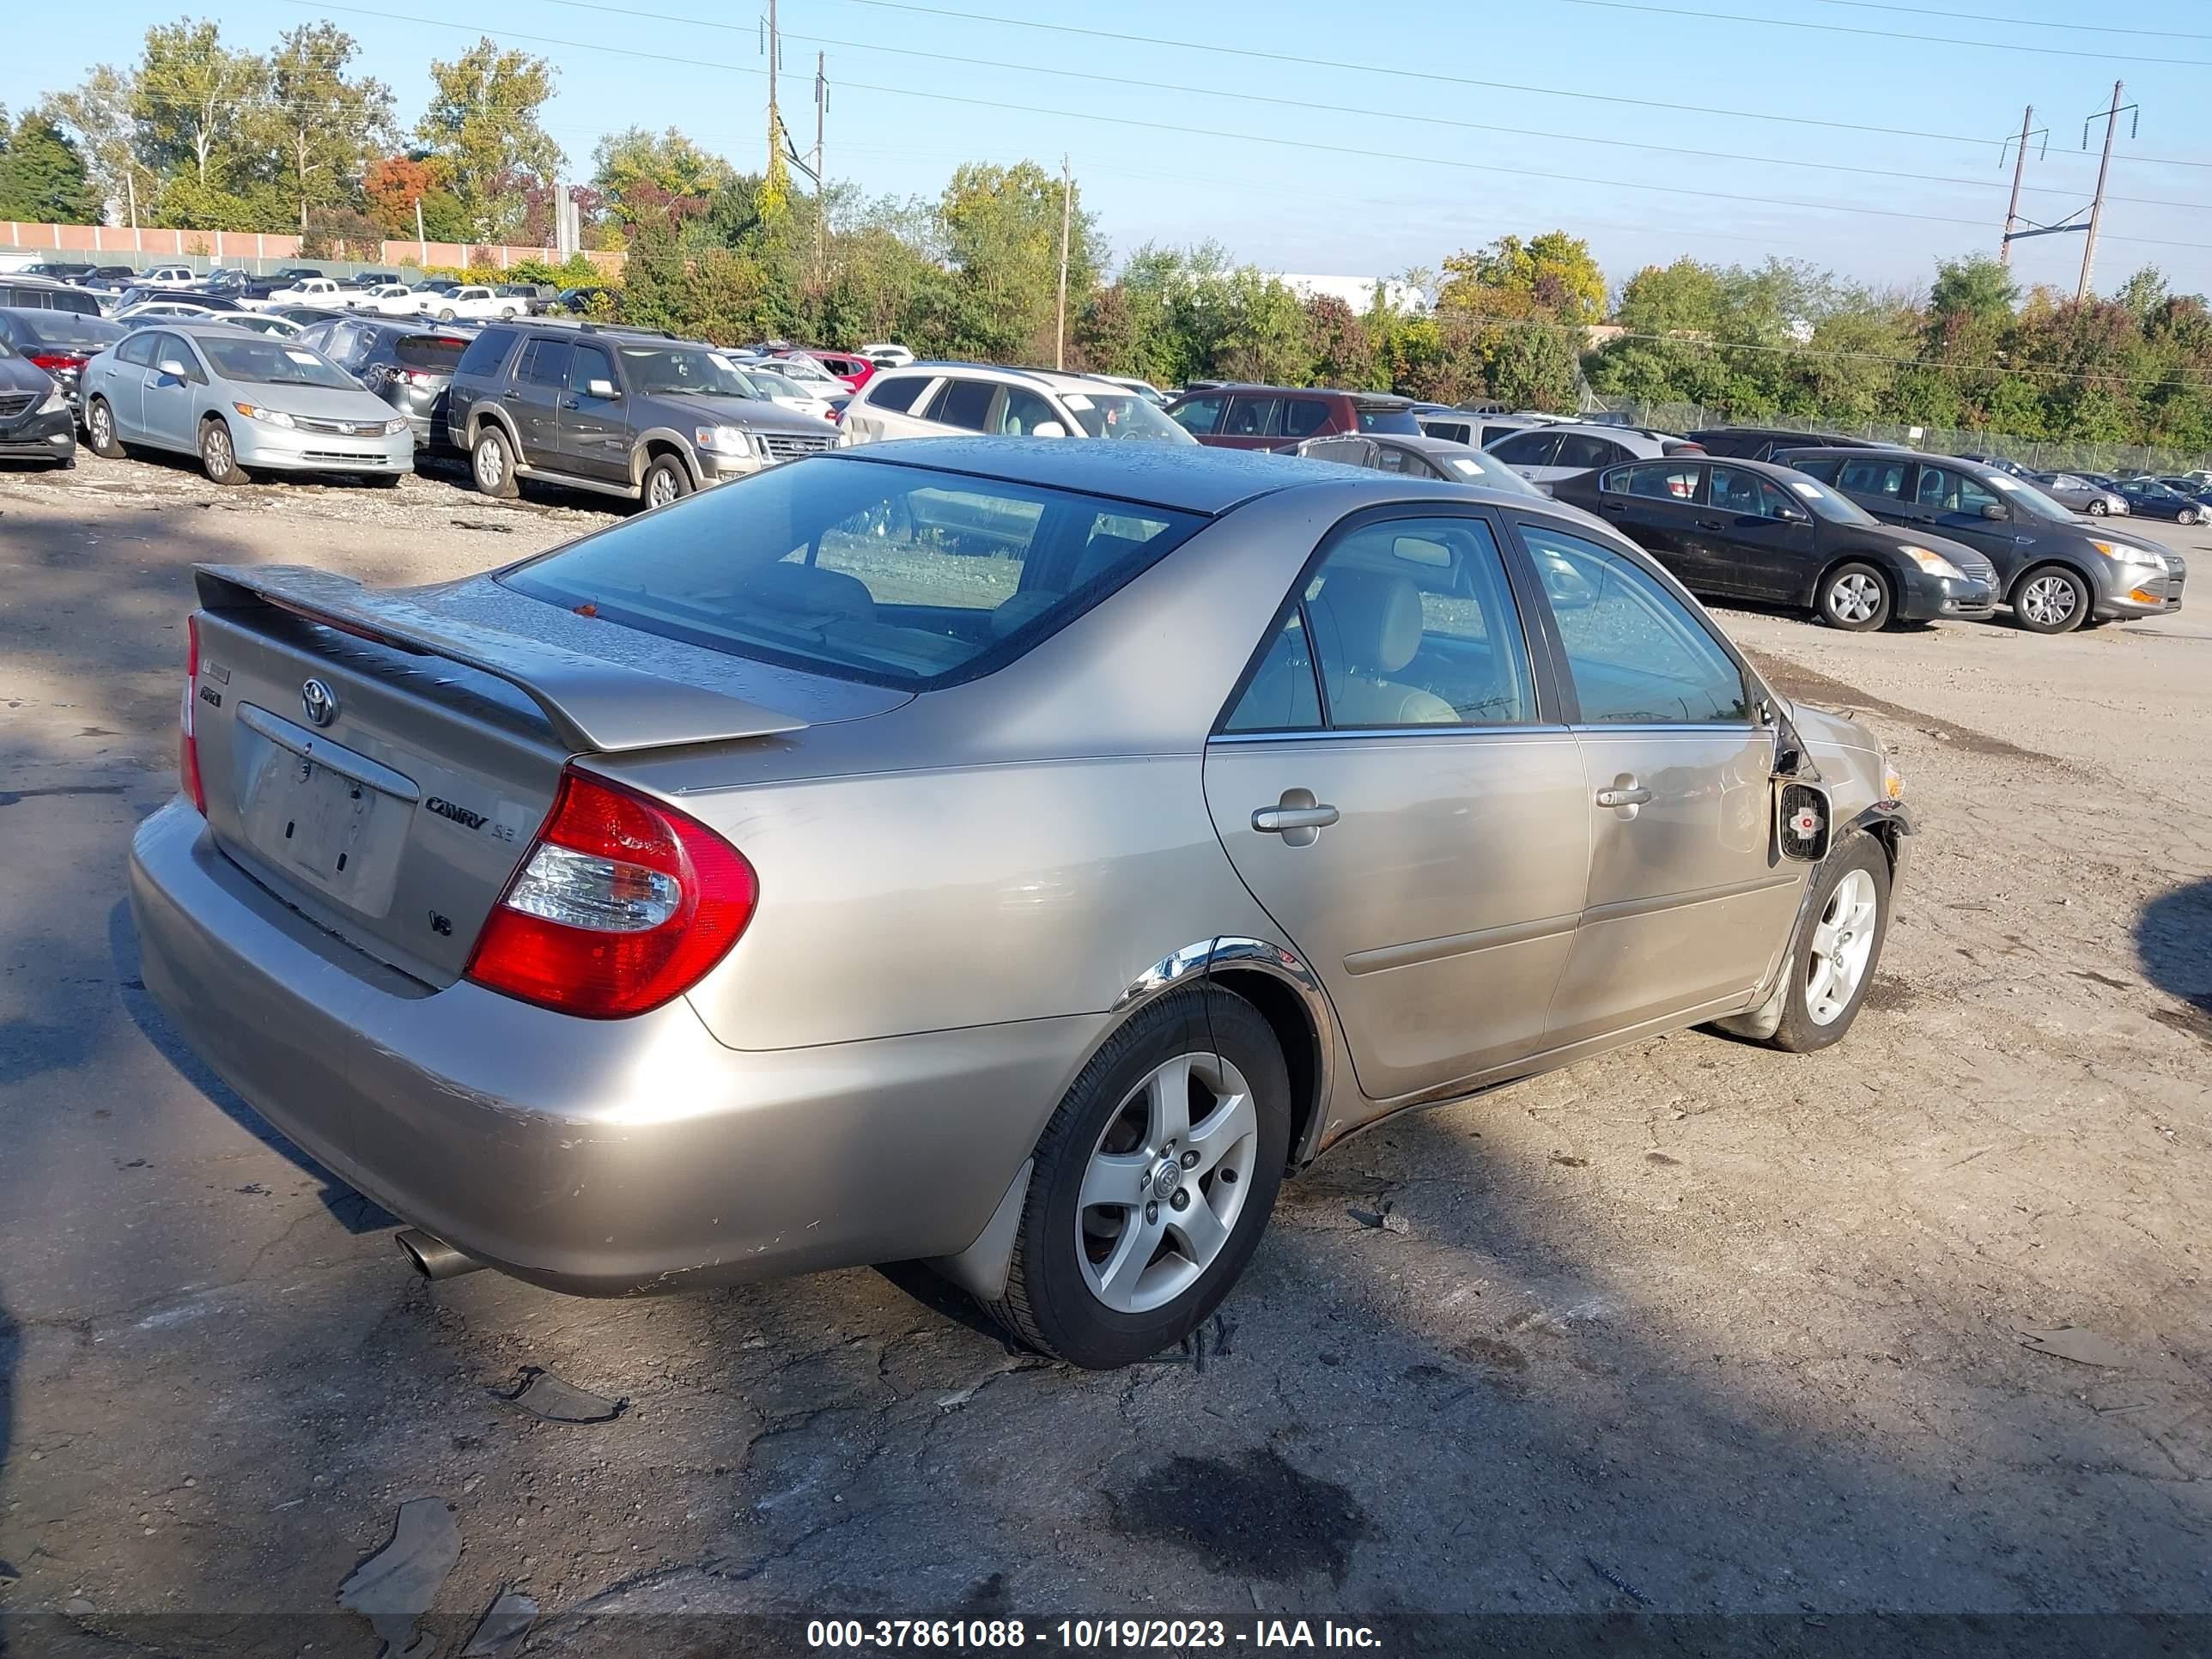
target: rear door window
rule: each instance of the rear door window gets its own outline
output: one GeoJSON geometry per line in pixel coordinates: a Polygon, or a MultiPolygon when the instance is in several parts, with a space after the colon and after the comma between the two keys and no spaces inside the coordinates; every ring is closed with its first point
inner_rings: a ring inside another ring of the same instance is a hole
{"type": "Polygon", "coordinates": [[[1590,434],[1569,433],[1561,434],[1555,460],[1547,464],[1565,467],[1589,469],[1630,459],[1629,453],[1621,445],[1590,434]]]}
{"type": "Polygon", "coordinates": [[[989,382],[957,379],[948,380],[931,400],[923,417],[947,425],[979,433],[985,429],[998,387],[989,382]]]}
{"type": "Polygon", "coordinates": [[[1303,438],[1319,433],[1328,422],[1330,410],[1326,403],[1317,399],[1292,398],[1284,400],[1280,418],[1281,434],[1286,437],[1303,438]]]}
{"type": "Polygon", "coordinates": [[[1689,504],[1696,500],[1699,481],[1699,467],[1676,463],[1656,462],[1615,469],[1606,475],[1601,484],[1605,492],[1689,504]]]}
{"type": "Polygon", "coordinates": [[[533,342],[525,353],[517,374],[517,380],[527,385],[559,389],[566,386],[572,347],[568,341],[540,338],[533,342]]]}
{"type": "Polygon", "coordinates": [[[1559,447],[1560,434],[1546,428],[1521,431],[1494,444],[1490,449],[1499,459],[1512,466],[1539,466],[1550,465],[1559,447]]]}
{"type": "Polygon", "coordinates": [[[1803,469],[1847,493],[1903,500],[1912,464],[1907,461],[1872,459],[1840,462],[1831,459],[1808,463],[1803,469]]]}
{"type": "Polygon", "coordinates": [[[638,630],[825,674],[921,690],[975,678],[1018,657],[1181,544],[1206,521],[1194,514],[895,464],[828,458],[769,471],[632,520],[543,557],[500,579],[521,593],[568,608],[592,604],[599,617],[638,630]]]}

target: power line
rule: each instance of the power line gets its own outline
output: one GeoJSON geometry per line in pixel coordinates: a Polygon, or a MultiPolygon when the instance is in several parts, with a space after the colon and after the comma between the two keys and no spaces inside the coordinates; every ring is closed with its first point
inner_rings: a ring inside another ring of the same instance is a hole
{"type": "Polygon", "coordinates": [[[2086,33],[2112,33],[2154,39],[2212,41],[2212,34],[2189,33],[2173,29],[2142,29],[2108,24],[2086,24],[1939,9],[1925,6],[1896,3],[1894,0],[1814,0],[1814,3],[1866,10],[1901,13],[1923,17],[1939,17],[1966,21],[2086,33]]]}
{"type": "MultiPolygon", "coordinates": [[[[1468,121],[1406,111],[1370,108],[1240,91],[1219,86],[1181,84],[1146,77],[1133,77],[827,37],[787,33],[787,38],[835,49],[866,52],[966,66],[1043,75],[1163,93],[1231,100],[1375,119],[1398,120],[1458,130],[1629,149],[1703,160],[1796,167],[1888,179],[1986,189],[1990,181],[1832,162],[1712,150],[1570,132],[1543,131],[1516,125],[1468,121]]],[[[738,33],[752,33],[750,27],[708,19],[584,0],[544,0],[567,9],[738,33]]],[[[2109,196],[2107,201],[2212,213],[2212,204],[2109,196]]],[[[2066,187],[2025,185],[2026,191],[2053,195],[2079,195],[2066,187]]]]}
{"type": "MultiPolygon", "coordinates": [[[[1913,222],[1979,228],[1982,221],[1857,204],[1802,201],[1733,191],[1561,173],[1412,153],[1395,152],[1099,113],[1017,104],[998,100],[848,81],[846,87],[883,95],[1042,116],[1064,124],[1070,118],[1194,137],[1263,144],[1370,161],[1383,161],[1561,183],[1582,185],[1803,210],[1841,212],[1913,222]]],[[[502,30],[499,37],[732,73],[762,75],[759,69],[684,56],[502,30]]],[[[288,0],[302,7],[482,33],[480,26],[305,0],[288,0]]],[[[2112,240],[2212,252],[2212,245],[2140,237],[2112,237],[2112,240]]]]}
{"type": "MultiPolygon", "coordinates": [[[[1982,134],[1966,135],[1838,121],[1796,115],[1669,102],[1571,89],[1483,79],[1347,60],[1322,58],[1265,50],[1059,24],[919,3],[915,0],[841,0],[844,3],[890,11],[951,19],[1121,43],[1210,52],[1252,59],[1489,90],[1498,90],[1685,113],[1709,115],[1875,135],[1932,140],[1988,147],[2002,143],[1982,134]]],[[[2212,160],[2133,155],[2131,162],[2212,169],[2212,160]]]]}
{"type": "Polygon", "coordinates": [[[1893,31],[1733,13],[1715,12],[1652,3],[1650,0],[1553,0],[1553,3],[1607,9],[1873,38],[1887,41],[1923,43],[2072,58],[2169,66],[2212,67],[2212,59],[2192,59],[2102,52],[2069,46],[2043,46],[2008,41],[1900,33],[1893,31]]]}

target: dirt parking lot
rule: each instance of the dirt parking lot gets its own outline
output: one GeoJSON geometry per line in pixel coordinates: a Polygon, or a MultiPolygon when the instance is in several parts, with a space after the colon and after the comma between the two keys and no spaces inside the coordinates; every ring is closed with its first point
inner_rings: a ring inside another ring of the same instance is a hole
{"type": "Polygon", "coordinates": [[[2212,533],[2161,530],[2193,556],[2201,601],[2176,617],[2044,641],[1992,624],[1850,636],[1771,613],[1723,617],[1788,694],[1860,711],[1895,752],[1921,824],[1873,1000],[1846,1043],[1797,1059],[1697,1032],[1653,1042],[1477,1102],[1403,1117],[1340,1147],[1290,1187],[1255,1267],[1200,1346],[1121,1375],[1085,1375],[1017,1354],[867,1270],[685,1298],[586,1303],[484,1273],[433,1286],[404,1271],[388,1218],[295,1152],[190,1056],[140,987],[121,872],[132,826],[170,794],[189,565],[196,560],[311,562],[396,583],[481,569],[608,520],[596,505],[495,504],[436,478],[386,491],[285,485],[217,491],[181,467],[87,459],[70,474],[0,474],[0,1644],[27,1653],[374,1654],[368,1621],[334,1611],[339,1584],[390,1540],[403,1502],[441,1499],[461,1550],[431,1602],[427,1651],[457,1653],[497,1594],[519,1589],[541,1609],[531,1652],[647,1651],[642,1614],[951,1613],[1758,1613],[1793,1638],[1870,1611],[2212,1614],[2212,533]],[[548,1423],[503,1401],[532,1367],[628,1406],[608,1422],[548,1423]],[[2030,1346],[2024,1330],[2094,1337],[2086,1362],[2030,1346]]]}

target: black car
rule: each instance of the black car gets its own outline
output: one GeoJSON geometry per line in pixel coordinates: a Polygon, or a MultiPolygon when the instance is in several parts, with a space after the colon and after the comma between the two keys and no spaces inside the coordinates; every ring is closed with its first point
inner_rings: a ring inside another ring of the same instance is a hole
{"type": "Polygon", "coordinates": [[[582,285],[561,290],[550,308],[562,310],[579,315],[588,313],[595,302],[603,297],[611,297],[615,290],[605,285],[582,285]]]}
{"type": "Polygon", "coordinates": [[[430,325],[419,320],[325,314],[325,319],[309,325],[298,337],[298,343],[321,351],[408,420],[418,450],[448,446],[446,422],[453,375],[475,335],[474,325],[430,325]]]}
{"type": "Polygon", "coordinates": [[[2117,493],[2127,501],[2131,515],[2164,520],[2185,526],[2202,522],[2205,516],[2204,506],[2191,494],[2186,494],[2156,478],[2139,477],[2123,482],[2117,486],[2117,493]]]}
{"type": "Polygon", "coordinates": [[[1784,453],[1786,465],[1829,484],[1884,522],[1916,533],[1948,536],[1984,553],[1998,572],[2001,603],[2011,605],[2016,623],[2030,631],[2056,635],[2089,623],[2132,619],[2179,609],[2187,568],[2182,558],[2106,520],[2094,524],[2078,518],[2033,485],[1996,468],[1954,457],[1907,451],[1812,449],[1784,453]]]}
{"type": "Polygon", "coordinates": [[[47,374],[62,389],[80,423],[82,416],[80,386],[82,371],[86,362],[128,332],[125,326],[96,316],[88,317],[72,312],[8,307],[0,308],[0,339],[33,365],[47,374]]]}
{"type": "Polygon", "coordinates": [[[98,296],[83,289],[26,272],[19,275],[0,276],[0,306],[67,311],[95,318],[101,314],[98,296]]]}
{"type": "Polygon", "coordinates": [[[45,261],[24,267],[21,275],[44,278],[50,281],[70,283],[79,283],[89,277],[98,267],[88,262],[58,261],[45,261]]]}
{"type": "Polygon", "coordinates": [[[64,468],[76,462],[76,418],[67,398],[55,380],[10,345],[0,344],[0,459],[42,461],[64,468]]]}
{"type": "Polygon", "coordinates": [[[1771,459],[1778,451],[1814,446],[1828,447],[1881,447],[1874,441],[1815,432],[1752,427],[1726,427],[1691,432],[1686,434],[1712,455],[1764,461],[1771,459]]]}
{"type": "Polygon", "coordinates": [[[1784,465],[1743,460],[1718,462],[1685,455],[1613,466],[1560,480],[1553,486],[1555,497],[1599,514],[1650,552],[1694,592],[1803,607],[1837,628],[1860,632],[1903,620],[1988,617],[1995,607],[1996,578],[1989,562],[1969,548],[1937,537],[1899,535],[1833,490],[1784,465]]]}

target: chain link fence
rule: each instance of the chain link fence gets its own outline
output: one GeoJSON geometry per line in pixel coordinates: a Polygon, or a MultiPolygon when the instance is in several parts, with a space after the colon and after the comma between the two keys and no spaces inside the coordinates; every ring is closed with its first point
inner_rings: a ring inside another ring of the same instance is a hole
{"type": "Polygon", "coordinates": [[[1584,413],[1624,416],[1630,424],[1675,433],[1731,425],[1752,425],[1784,430],[1805,430],[1888,442],[1922,451],[1958,455],[1974,454],[2012,459],[2033,470],[2087,471],[2115,476],[2175,474],[2212,467],[2212,452],[2124,444],[2026,440],[1990,430],[1875,423],[1810,422],[1789,417],[1751,421],[1729,416],[1698,404],[1593,397],[1586,398],[1584,413]]]}

